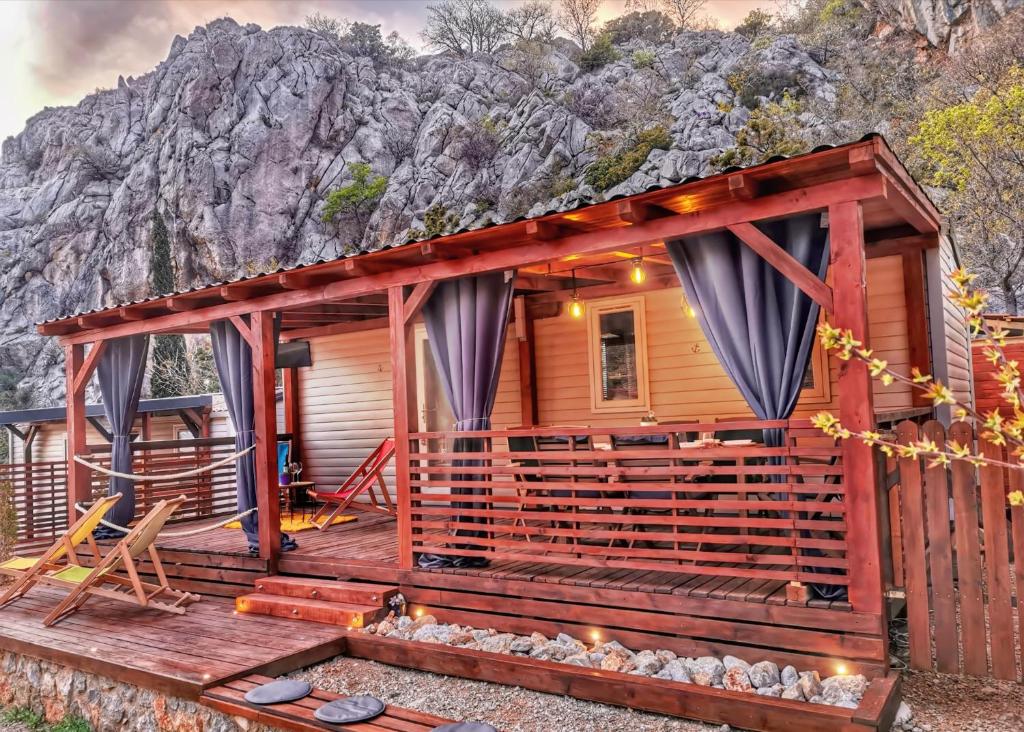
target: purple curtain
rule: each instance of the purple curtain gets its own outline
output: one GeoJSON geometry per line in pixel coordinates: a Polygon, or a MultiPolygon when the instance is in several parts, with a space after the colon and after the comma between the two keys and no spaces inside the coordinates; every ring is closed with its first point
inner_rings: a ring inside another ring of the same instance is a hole
{"type": "MultiPolygon", "coordinates": [[[[488,430],[498,384],[508,322],[513,298],[514,272],[497,272],[441,282],[424,306],[423,313],[432,354],[447,398],[456,420],[455,431],[488,430]]],[[[484,566],[488,561],[482,557],[446,557],[424,554],[419,559],[420,565],[426,567],[451,566],[484,566]]],[[[484,450],[484,440],[465,438],[456,440],[452,446],[453,452],[471,452],[484,450]]],[[[453,482],[479,480],[484,476],[467,472],[452,475],[453,482]]],[[[460,488],[455,485],[452,493],[469,496],[483,494],[482,489],[460,488]]],[[[458,529],[455,536],[482,537],[486,532],[472,529],[458,529]]],[[[457,509],[485,508],[484,504],[462,501],[455,503],[457,509]]],[[[486,523],[482,517],[459,516],[458,521],[470,524],[486,523]]],[[[453,460],[453,466],[470,468],[482,462],[468,460],[453,460]]],[[[457,548],[480,548],[469,544],[457,544],[457,548]]]]}
{"type": "MultiPolygon", "coordinates": [[[[97,365],[97,378],[101,392],[104,412],[111,429],[111,469],[118,472],[132,474],[133,459],[130,435],[137,411],[146,368],[149,343],[149,335],[136,335],[110,340],[97,365]]],[[[108,495],[121,493],[122,497],[108,515],[108,520],[122,526],[128,526],[135,518],[135,482],[124,478],[110,477],[108,495]]],[[[121,532],[101,526],[94,533],[100,537],[120,536],[121,532]]]]}
{"type": "MultiPolygon", "coordinates": [[[[730,232],[723,230],[668,242],[667,248],[684,291],[717,358],[759,420],[788,419],[796,406],[813,348],[819,305],[730,232]]],[[[824,279],[828,263],[828,230],[821,227],[821,214],[809,214],[757,225],[759,229],[820,278],[824,279]]],[[[780,446],[783,434],[778,430],[765,430],[765,445],[780,446]]]]}
{"type": "MultiPolygon", "coordinates": [[[[251,347],[231,321],[223,320],[210,323],[211,342],[215,365],[228,411],[235,430],[235,451],[241,451],[255,445],[254,420],[254,391],[251,347]]],[[[236,460],[236,483],[238,512],[242,512],[257,507],[255,455],[252,451],[236,460]]],[[[253,513],[241,519],[242,528],[247,538],[251,554],[259,552],[258,522],[257,514],[253,513]]],[[[282,533],[282,550],[289,551],[298,546],[288,535],[282,533]]],[[[279,328],[279,318],[275,323],[275,336],[279,328]]],[[[247,316],[242,316],[247,325],[251,321],[247,316]]]]}
{"type": "MultiPolygon", "coordinates": [[[[666,243],[684,291],[718,360],[760,420],[789,419],[797,403],[813,349],[819,305],[730,232],[723,230],[666,243]]],[[[756,225],[760,230],[824,281],[829,259],[828,230],[822,227],[820,214],[813,213],[756,225]]],[[[843,587],[815,584],[810,587],[825,599],[839,599],[846,592],[843,587]]],[[[764,430],[765,445],[780,446],[784,443],[782,430],[764,430]]]]}

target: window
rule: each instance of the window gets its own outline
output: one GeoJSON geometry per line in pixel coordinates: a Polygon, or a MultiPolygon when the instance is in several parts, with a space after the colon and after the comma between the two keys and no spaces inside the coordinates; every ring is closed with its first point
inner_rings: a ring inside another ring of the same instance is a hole
{"type": "Polygon", "coordinates": [[[827,403],[831,401],[831,389],[827,354],[820,341],[816,338],[806,372],[804,376],[800,398],[804,404],[827,403]]]}
{"type": "Polygon", "coordinates": [[[591,407],[594,412],[649,411],[644,302],[642,297],[588,303],[588,321],[591,407]]]}

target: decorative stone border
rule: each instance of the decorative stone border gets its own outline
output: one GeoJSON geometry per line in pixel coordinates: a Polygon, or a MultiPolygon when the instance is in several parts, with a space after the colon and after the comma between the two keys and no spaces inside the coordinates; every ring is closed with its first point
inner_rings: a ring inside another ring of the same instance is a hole
{"type": "Polygon", "coordinates": [[[636,653],[615,641],[602,642],[595,637],[593,647],[564,633],[551,640],[539,632],[525,636],[438,622],[434,616],[427,615],[414,619],[408,615],[396,616],[392,612],[385,619],[361,630],[366,634],[562,663],[586,668],[617,672],[676,682],[838,707],[856,709],[870,683],[863,675],[835,675],[822,679],[816,671],[799,671],[791,665],[781,669],[773,662],[765,660],[752,664],[733,656],[718,657],[682,658],[667,650],[643,650],[636,653]]]}

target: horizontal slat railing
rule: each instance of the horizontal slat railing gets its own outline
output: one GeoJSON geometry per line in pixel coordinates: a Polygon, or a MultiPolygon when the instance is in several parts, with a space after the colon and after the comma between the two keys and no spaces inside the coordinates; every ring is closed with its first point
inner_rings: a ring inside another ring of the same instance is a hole
{"type": "MultiPolygon", "coordinates": [[[[230,462],[210,471],[186,478],[164,478],[136,483],[136,518],[141,517],[159,501],[185,495],[188,500],[174,516],[174,521],[185,521],[234,513],[237,505],[236,462],[230,462]]],[[[133,473],[153,476],[177,474],[205,467],[235,453],[234,438],[206,438],[194,440],[151,441],[133,445],[133,473]]],[[[110,468],[109,445],[91,446],[90,462],[110,468]]],[[[94,470],[92,480],[93,496],[106,495],[110,478],[94,470]]]]}
{"type": "Polygon", "coordinates": [[[556,427],[464,432],[425,432],[410,435],[410,518],[414,552],[509,561],[672,572],[688,574],[843,585],[848,583],[844,486],[841,451],[804,420],[681,424],[612,428],[556,427]],[[782,429],[783,446],[687,444],[686,434],[782,429]],[[648,445],[625,444],[643,440],[659,443],[648,445]],[[544,438],[562,438],[560,446],[544,438]]]}
{"type": "Polygon", "coordinates": [[[10,481],[13,489],[14,504],[18,527],[16,545],[19,552],[51,544],[67,527],[67,501],[66,478],[67,466],[64,461],[38,462],[0,465],[0,481],[10,481]]]}

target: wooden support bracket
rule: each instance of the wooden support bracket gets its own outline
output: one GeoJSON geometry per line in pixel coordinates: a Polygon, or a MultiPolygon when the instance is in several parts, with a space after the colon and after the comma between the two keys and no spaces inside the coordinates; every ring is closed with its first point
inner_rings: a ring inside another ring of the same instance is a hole
{"type": "Polygon", "coordinates": [[[77,372],[74,379],[74,390],[76,394],[82,394],[106,347],[106,341],[96,341],[85,358],[81,368],[77,372]]]}
{"type": "Polygon", "coordinates": [[[85,418],[103,438],[108,443],[113,443],[113,434],[100,422],[98,418],[89,416],[85,418]]]}
{"type": "Polygon", "coordinates": [[[229,319],[249,345],[251,349],[256,347],[256,342],[251,328],[244,321],[240,315],[232,315],[229,319]]]}
{"type": "Polygon", "coordinates": [[[405,301],[404,308],[404,323],[407,325],[416,317],[436,288],[437,280],[418,283],[405,301]]]}
{"type": "Polygon", "coordinates": [[[752,224],[748,223],[728,224],[728,229],[800,289],[829,313],[833,312],[833,301],[832,290],[813,273],[752,224]]]}

